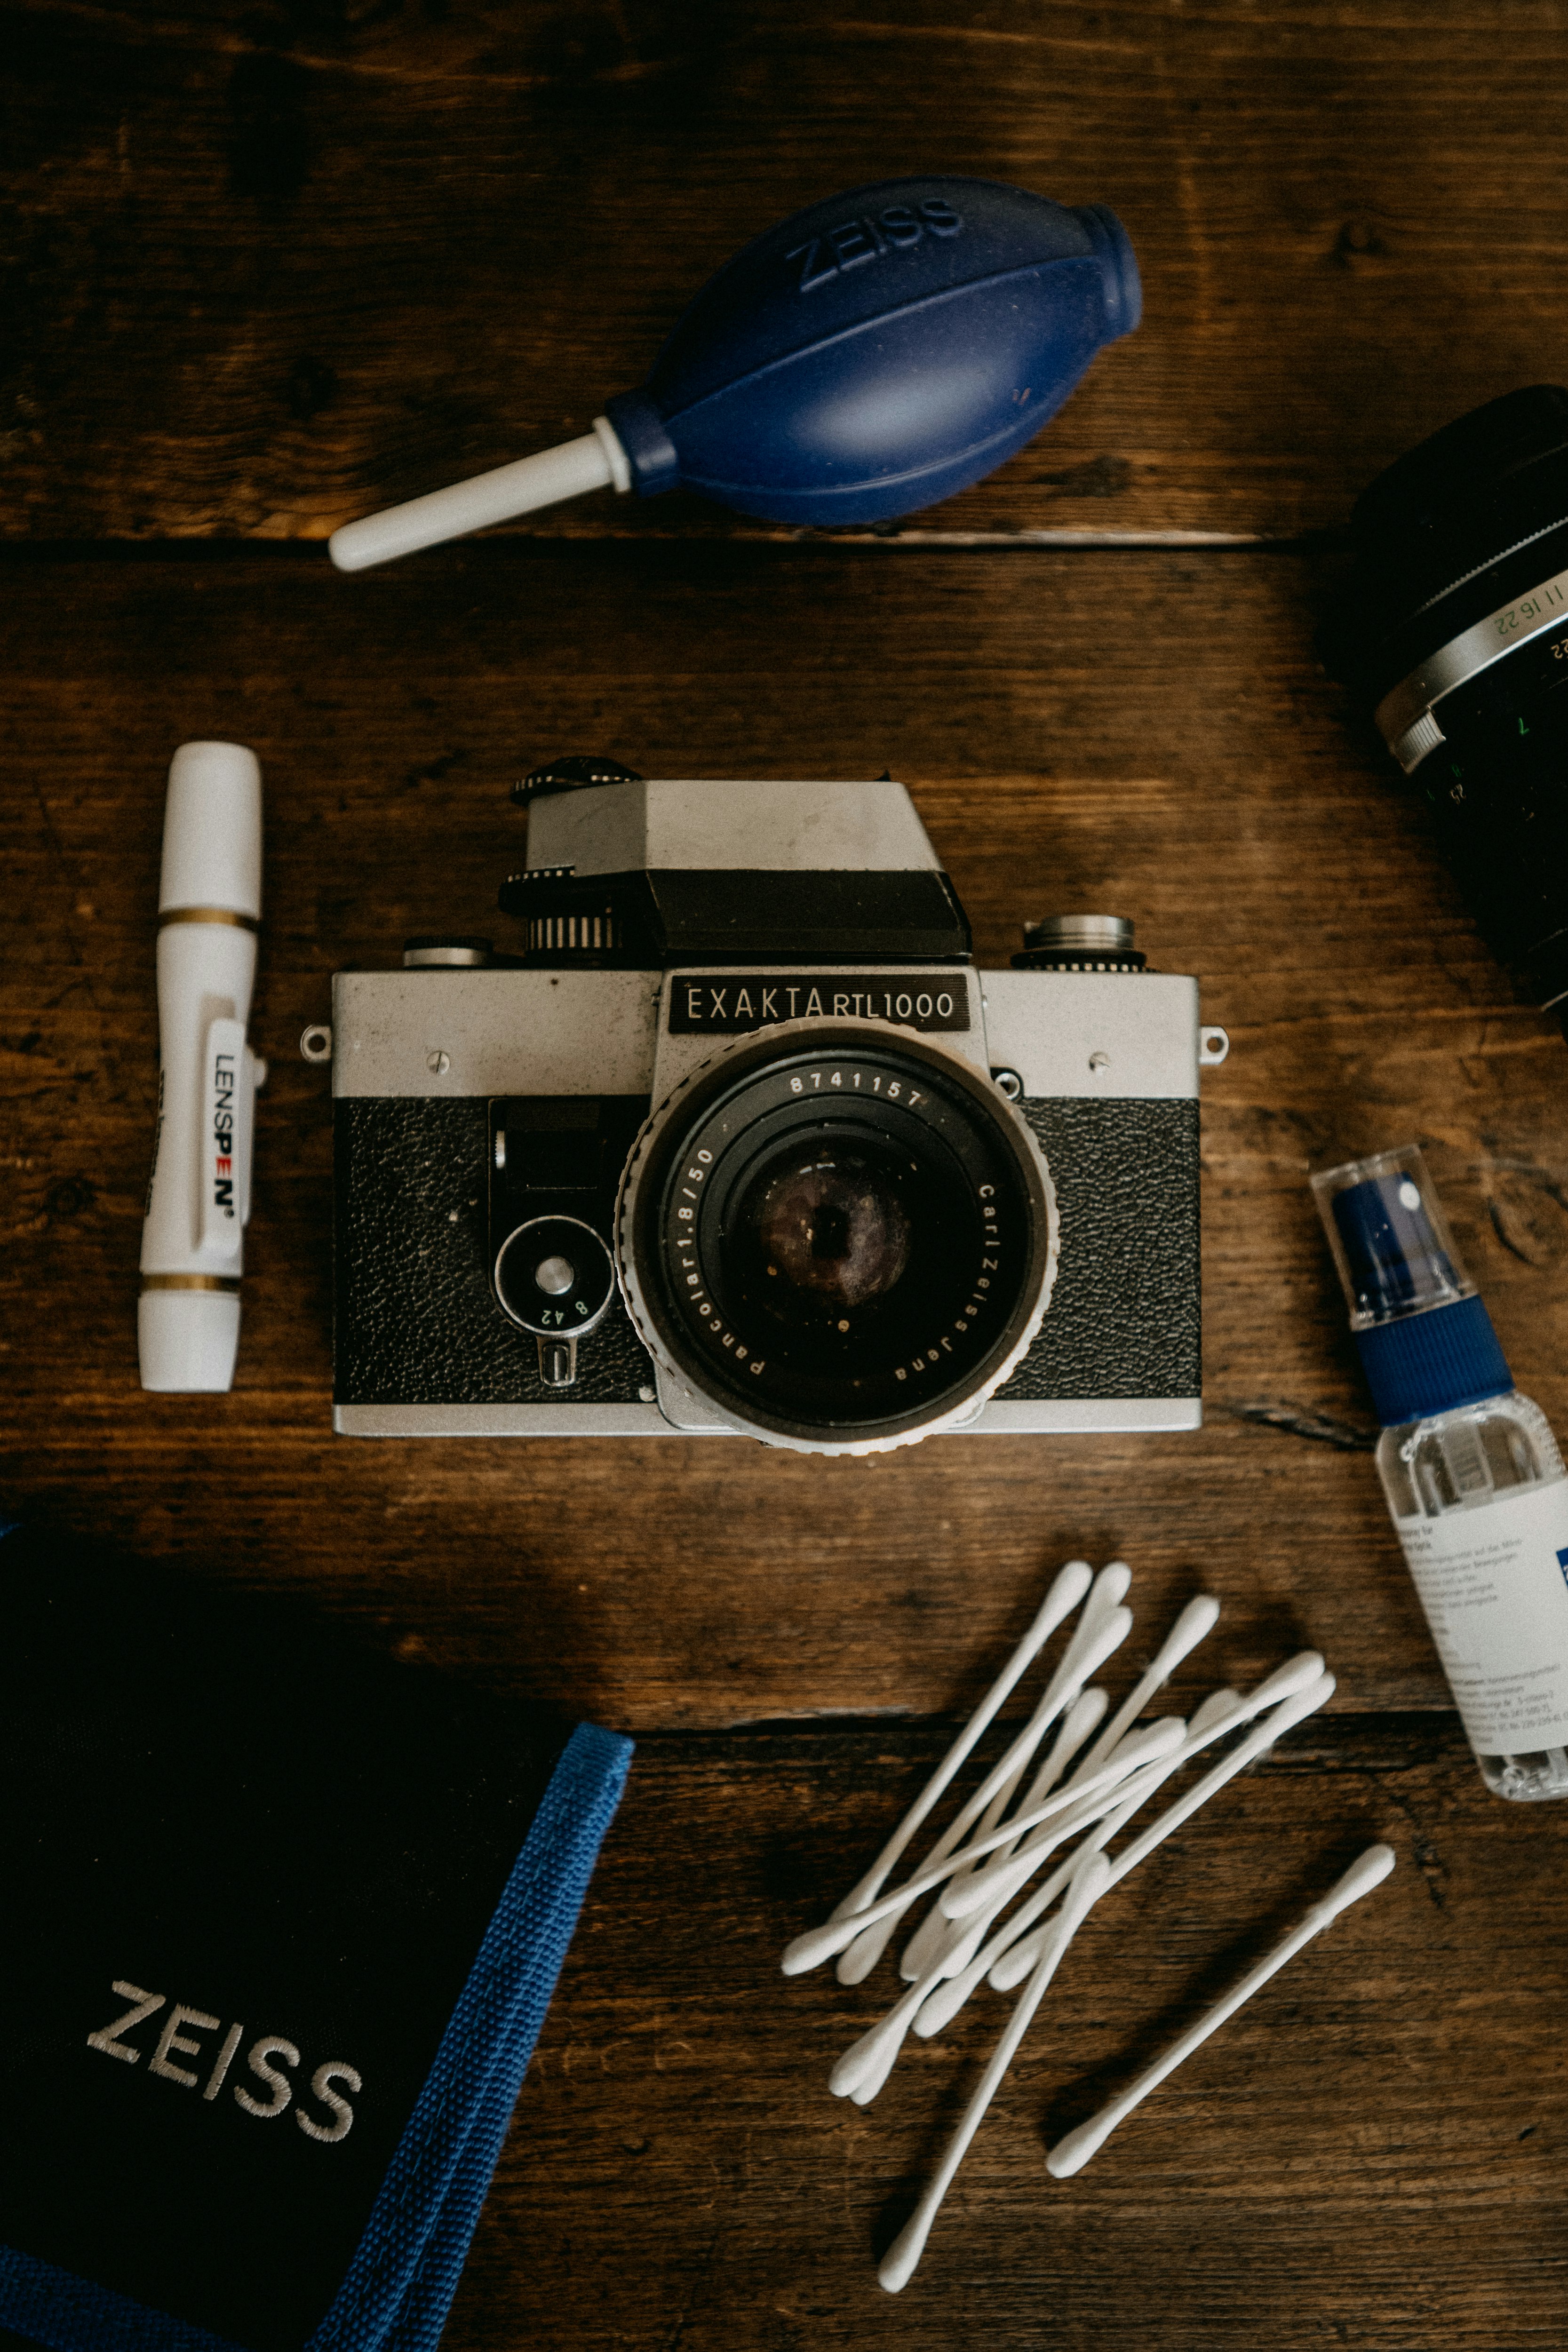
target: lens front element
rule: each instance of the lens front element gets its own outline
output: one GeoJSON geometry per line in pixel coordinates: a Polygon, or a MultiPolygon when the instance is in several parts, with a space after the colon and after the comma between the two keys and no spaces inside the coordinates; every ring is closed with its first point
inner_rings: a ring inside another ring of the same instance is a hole
{"type": "Polygon", "coordinates": [[[965,1416],[1006,1376],[1037,1329],[1055,1263],[1055,1209],[1048,1176],[1029,1132],[987,1077],[943,1049],[878,1024],[788,1024],[746,1039],[698,1071],[657,1110],[629,1162],[617,1217],[618,1269],[637,1327],[654,1354],[756,1435],[813,1450],[867,1451],[908,1442],[965,1416]]]}
{"type": "Polygon", "coordinates": [[[896,1162],[879,1169],[869,1150],[809,1139],[785,1147],[754,1176],[740,1212],[738,1241],[766,1276],[761,1293],[767,1307],[781,1317],[839,1318],[893,1289],[908,1266],[913,1228],[905,1204],[905,1172],[896,1162]]]}

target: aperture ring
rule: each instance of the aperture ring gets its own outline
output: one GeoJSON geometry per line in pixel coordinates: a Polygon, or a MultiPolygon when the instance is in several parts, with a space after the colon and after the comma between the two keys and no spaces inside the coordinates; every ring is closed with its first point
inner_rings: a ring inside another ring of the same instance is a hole
{"type": "Polygon", "coordinates": [[[1555,627],[1568,624],[1568,570],[1561,571],[1490,614],[1434,652],[1382,699],[1373,715],[1389,750],[1408,775],[1446,739],[1434,713],[1437,703],[1521,646],[1555,627]]]}

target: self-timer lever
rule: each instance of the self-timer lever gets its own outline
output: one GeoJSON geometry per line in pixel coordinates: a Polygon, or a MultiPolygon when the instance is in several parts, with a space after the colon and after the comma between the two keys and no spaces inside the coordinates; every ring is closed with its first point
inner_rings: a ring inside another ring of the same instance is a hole
{"type": "Polygon", "coordinates": [[[604,487],[651,496],[682,484],[743,513],[805,526],[861,524],[903,516],[978,481],[1034,436],[1061,405],[1100,349],[1138,325],[1142,297],[1137,262],[1120,220],[1102,205],[1067,208],[1025,191],[984,180],[921,174],[856,189],[797,213],[749,245],[703,288],[677,323],[643,387],[611,399],[584,436],[339,529],[328,543],[337,567],[354,571],[604,487]]]}

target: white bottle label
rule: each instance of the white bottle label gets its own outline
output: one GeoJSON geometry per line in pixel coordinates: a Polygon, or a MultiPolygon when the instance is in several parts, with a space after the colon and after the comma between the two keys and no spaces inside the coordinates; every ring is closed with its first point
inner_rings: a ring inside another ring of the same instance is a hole
{"type": "Polygon", "coordinates": [[[1480,1755],[1522,1754],[1568,1744],[1568,1479],[1498,1496],[1484,1507],[1396,1522],[1397,1532],[1470,1742],[1480,1755]]]}

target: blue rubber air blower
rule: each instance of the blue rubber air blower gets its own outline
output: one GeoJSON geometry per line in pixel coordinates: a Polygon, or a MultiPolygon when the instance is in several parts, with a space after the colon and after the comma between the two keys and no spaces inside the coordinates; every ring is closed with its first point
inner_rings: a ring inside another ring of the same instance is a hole
{"type": "Polygon", "coordinates": [[[752,242],[709,281],[680,317],[641,388],[612,398],[583,437],[339,529],[329,543],[335,564],[353,571],[600,488],[652,496],[682,484],[739,511],[785,524],[816,527],[885,521],[931,505],[985,476],[1035,436],[1062,404],[1099,350],[1138,325],[1142,298],[1138,265],[1121,221],[1103,205],[1070,208],[997,182],[925,173],[863,186],[800,211],[752,242]]]}

